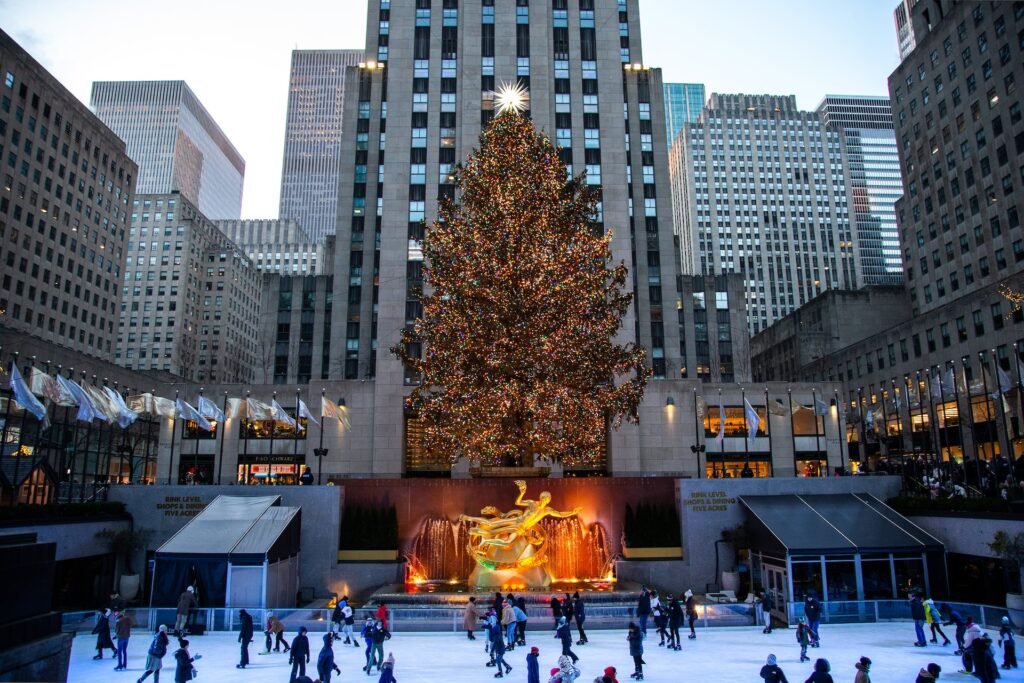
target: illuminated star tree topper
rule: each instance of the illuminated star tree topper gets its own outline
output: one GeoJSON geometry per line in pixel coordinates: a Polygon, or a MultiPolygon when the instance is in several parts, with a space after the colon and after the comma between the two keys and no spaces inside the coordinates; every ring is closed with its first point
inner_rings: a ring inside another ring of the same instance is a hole
{"type": "Polygon", "coordinates": [[[453,463],[463,457],[485,464],[528,465],[539,455],[570,465],[593,463],[603,457],[608,423],[618,428],[623,418],[634,422],[649,374],[643,347],[612,342],[633,299],[627,291],[627,266],[611,263],[610,236],[595,225],[597,190],[587,184],[584,176],[567,179],[566,170],[549,138],[536,132],[531,122],[510,107],[497,115],[481,136],[481,145],[454,174],[459,200],[442,200],[437,221],[427,228],[424,241],[425,273],[429,294],[421,296],[422,314],[392,350],[420,381],[407,400],[407,409],[422,420],[425,451],[436,459],[453,463]]]}
{"type": "Polygon", "coordinates": [[[495,106],[499,114],[508,111],[515,113],[519,113],[525,111],[529,108],[529,92],[521,83],[517,82],[513,83],[503,82],[498,90],[494,92],[495,106]]]}

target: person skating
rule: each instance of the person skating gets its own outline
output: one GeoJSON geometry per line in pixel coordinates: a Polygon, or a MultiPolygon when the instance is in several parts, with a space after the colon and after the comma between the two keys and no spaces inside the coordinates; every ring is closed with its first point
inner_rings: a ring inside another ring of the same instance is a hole
{"type": "Polygon", "coordinates": [[[549,603],[554,623],[554,628],[557,629],[562,615],[561,603],[557,595],[552,595],[549,603]]]}
{"type": "Polygon", "coordinates": [[[502,636],[502,629],[496,612],[493,609],[489,611],[485,624],[487,643],[484,650],[489,653],[489,660],[486,666],[491,667],[496,666],[496,654],[497,642],[501,640],[502,636]]]}
{"type": "Polygon", "coordinates": [[[377,683],[397,683],[395,676],[394,677],[395,660],[393,653],[389,652],[387,659],[383,663],[381,670],[380,668],[381,674],[377,683]]]}
{"type": "Polygon", "coordinates": [[[289,662],[292,666],[290,679],[291,683],[294,683],[298,675],[305,675],[306,665],[310,660],[310,647],[308,639],[306,635],[307,630],[305,626],[300,626],[297,635],[292,641],[290,649],[290,655],[289,662]]]}
{"type": "Polygon", "coordinates": [[[575,666],[575,662],[567,655],[561,655],[558,660],[558,667],[552,669],[548,683],[571,683],[577,679],[581,674],[580,670],[575,666]]]}
{"type": "Polygon", "coordinates": [[[789,683],[783,671],[777,664],[777,657],[773,654],[769,654],[766,660],[766,664],[760,669],[760,677],[767,683],[789,683]]]}
{"type": "Polygon", "coordinates": [[[367,674],[370,674],[370,667],[375,664],[379,673],[384,660],[383,649],[383,644],[386,640],[390,640],[391,636],[384,623],[379,620],[375,620],[372,631],[372,652],[367,664],[367,674]]]}
{"type": "Polygon", "coordinates": [[[562,611],[563,615],[566,619],[567,623],[571,626],[574,619],[574,611],[572,598],[569,593],[566,593],[562,602],[562,611]]]}
{"type": "Polygon", "coordinates": [[[116,654],[117,656],[117,665],[114,670],[119,672],[127,669],[127,650],[131,634],[131,630],[134,624],[133,620],[128,612],[122,612],[115,623],[115,633],[117,640],[116,654]]]}
{"type": "Polygon", "coordinates": [[[492,651],[494,655],[495,663],[497,670],[493,677],[497,678],[501,678],[510,672],[512,668],[508,663],[504,661],[504,655],[507,650],[506,643],[499,633],[499,636],[494,643],[492,651]]]}
{"type": "Polygon", "coordinates": [[[963,659],[965,673],[972,673],[973,652],[972,647],[973,642],[978,638],[982,636],[984,632],[980,625],[975,622],[972,616],[968,616],[965,621],[964,649],[963,659]]]}
{"type": "Polygon", "coordinates": [[[870,674],[871,660],[863,655],[855,665],[856,674],[854,679],[854,683],[871,683],[870,674]]]}
{"type": "Polygon", "coordinates": [[[151,673],[154,677],[154,682],[159,682],[160,671],[162,668],[162,660],[166,653],[169,646],[168,629],[167,625],[160,625],[157,632],[154,637],[147,652],[146,668],[144,673],[137,681],[137,683],[142,683],[151,673]]]}
{"type": "Polygon", "coordinates": [[[926,638],[924,631],[924,626],[926,619],[925,607],[919,594],[915,593],[911,595],[909,603],[912,619],[914,623],[916,638],[914,645],[917,647],[924,647],[927,645],[926,638]]]}
{"type": "Polygon", "coordinates": [[[810,595],[806,597],[804,606],[807,625],[810,632],[810,647],[819,647],[820,643],[820,627],[821,605],[815,596],[810,595]]]}
{"type": "Polygon", "coordinates": [[[999,638],[998,642],[1000,647],[1003,651],[1002,669],[1016,668],[1018,667],[1015,651],[1015,635],[1011,627],[1009,617],[1003,616],[1001,620],[1001,626],[999,632],[999,638]]]}
{"type": "Polygon", "coordinates": [[[179,648],[174,654],[176,666],[175,669],[175,683],[184,683],[195,678],[193,665],[194,661],[201,659],[201,655],[191,656],[188,650],[189,641],[185,639],[179,639],[179,648]]]}
{"type": "Polygon", "coordinates": [[[647,629],[647,623],[651,610],[651,599],[650,594],[646,585],[642,587],[636,610],[636,614],[638,619],[638,625],[641,631],[646,635],[647,629]]]}
{"type": "Polygon", "coordinates": [[[966,623],[958,612],[950,607],[947,603],[943,603],[940,607],[940,613],[945,617],[941,625],[946,626],[955,625],[955,638],[957,645],[957,650],[953,653],[956,655],[963,655],[965,646],[964,639],[967,627],[966,623]]]}
{"type": "Polygon", "coordinates": [[[463,628],[466,632],[468,640],[473,640],[477,639],[474,634],[480,614],[476,604],[476,596],[470,596],[464,610],[463,628]]]}
{"type": "Polygon", "coordinates": [[[504,600],[502,606],[500,622],[505,640],[505,646],[506,650],[514,650],[516,622],[514,611],[510,600],[504,600]]]}
{"type": "Polygon", "coordinates": [[[805,683],[834,683],[830,673],[830,664],[826,659],[820,658],[816,660],[812,674],[805,680],[805,683]]]}
{"type": "Polygon", "coordinates": [[[661,602],[657,590],[652,590],[650,595],[651,613],[651,617],[654,623],[656,631],[660,638],[659,646],[665,645],[667,635],[666,626],[667,621],[665,607],[661,602]]]}
{"type": "Polygon", "coordinates": [[[335,637],[332,633],[326,633],[323,638],[323,646],[318,655],[316,666],[318,678],[323,683],[330,683],[332,673],[336,673],[340,676],[341,672],[335,661],[335,657],[332,645],[335,637]]]}
{"type": "Polygon", "coordinates": [[[275,617],[274,613],[270,612],[267,615],[264,631],[265,639],[265,650],[262,654],[268,654],[271,652],[273,635],[273,626],[275,617]]]}
{"type": "Polygon", "coordinates": [[[809,661],[809,657],[806,656],[807,649],[810,643],[809,627],[807,625],[804,618],[800,617],[798,621],[798,626],[796,632],[796,639],[800,646],[800,662],[809,661]]]}
{"type": "Polygon", "coordinates": [[[342,597],[336,604],[331,615],[331,623],[330,632],[340,634],[342,629],[343,617],[342,609],[346,604],[346,599],[342,597]]]}
{"type": "Polygon", "coordinates": [[[92,659],[100,661],[103,657],[103,650],[109,648],[116,654],[116,648],[111,638],[109,621],[111,613],[110,609],[105,609],[98,612],[96,624],[90,633],[97,635],[96,647],[97,653],[92,659]]]}
{"type": "Polygon", "coordinates": [[[942,618],[934,604],[933,600],[931,598],[924,600],[925,618],[930,630],[932,643],[937,643],[936,634],[943,638],[943,646],[950,644],[950,641],[941,628],[941,624],[942,618]]]}
{"type": "Polygon", "coordinates": [[[694,626],[697,616],[695,601],[692,591],[688,589],[684,593],[685,599],[685,610],[690,633],[687,637],[692,640],[697,638],[694,626]]]}
{"type": "Polygon", "coordinates": [[[668,618],[669,638],[668,649],[681,650],[681,637],[679,632],[683,619],[683,610],[678,600],[670,594],[667,596],[668,604],[667,612],[668,618]]]}
{"type": "Polygon", "coordinates": [[[643,666],[644,662],[643,657],[644,650],[643,645],[644,634],[636,623],[631,621],[628,626],[627,635],[627,639],[629,647],[629,653],[634,663],[634,672],[630,677],[636,680],[643,680],[643,666]]]}
{"type": "Polygon", "coordinates": [[[539,648],[533,646],[526,658],[527,666],[527,683],[540,683],[539,666],[539,648]]]}
{"type": "Polygon", "coordinates": [[[354,633],[354,612],[350,604],[348,604],[347,595],[345,598],[345,605],[342,609],[343,623],[342,631],[345,636],[344,644],[351,644],[356,648],[360,647],[358,639],[354,633]]]}
{"type": "Polygon", "coordinates": [[[604,675],[602,678],[602,683],[618,683],[617,677],[617,670],[614,666],[609,666],[604,669],[604,675]]]}
{"type": "Polygon", "coordinates": [[[370,673],[370,664],[371,652],[373,648],[373,635],[374,621],[373,616],[368,614],[361,631],[360,635],[365,641],[365,653],[366,664],[362,669],[369,675],[370,673]]]}
{"type": "Polygon", "coordinates": [[[974,674],[981,683],[993,683],[1000,677],[999,669],[995,660],[995,652],[991,638],[987,632],[978,637],[971,644],[972,655],[974,662],[974,674]]]}
{"type": "Polygon", "coordinates": [[[198,605],[194,592],[194,586],[189,586],[179,595],[176,610],[175,635],[181,636],[185,631],[190,609],[198,605]]]}
{"type": "Polygon", "coordinates": [[[516,619],[516,627],[515,631],[516,639],[516,644],[526,646],[526,641],[525,636],[528,619],[528,615],[526,611],[526,604],[525,599],[521,595],[516,601],[513,607],[513,611],[516,619]]]}
{"type": "Polygon", "coordinates": [[[275,616],[272,619],[271,629],[275,638],[274,649],[275,652],[279,652],[283,645],[284,652],[288,653],[290,649],[288,642],[284,638],[284,630],[285,630],[283,622],[275,616]]]}
{"type": "Polygon", "coordinates": [[[921,669],[916,679],[915,683],[934,683],[940,678],[941,668],[937,663],[929,663],[927,666],[921,669]]]}
{"type": "Polygon", "coordinates": [[[240,644],[240,661],[236,668],[243,669],[249,664],[249,655],[248,648],[254,637],[254,626],[252,616],[248,614],[245,609],[241,609],[239,613],[240,627],[238,641],[240,644]]]}
{"type": "Polygon", "coordinates": [[[572,640],[570,627],[565,617],[561,617],[555,637],[561,639],[562,651],[562,656],[569,656],[574,664],[579,660],[576,654],[571,650],[572,640]]]}
{"type": "Polygon", "coordinates": [[[575,592],[573,595],[573,613],[576,621],[579,638],[576,645],[584,645],[588,643],[588,639],[583,627],[586,617],[586,612],[585,605],[579,593],[575,592]]]}
{"type": "Polygon", "coordinates": [[[376,620],[380,621],[384,629],[386,630],[388,626],[387,607],[385,603],[381,602],[376,611],[375,616],[376,620]]]}
{"type": "Polygon", "coordinates": [[[765,634],[770,634],[772,630],[772,622],[771,611],[773,607],[773,602],[769,592],[766,591],[761,593],[761,604],[764,627],[761,632],[765,634]]]}

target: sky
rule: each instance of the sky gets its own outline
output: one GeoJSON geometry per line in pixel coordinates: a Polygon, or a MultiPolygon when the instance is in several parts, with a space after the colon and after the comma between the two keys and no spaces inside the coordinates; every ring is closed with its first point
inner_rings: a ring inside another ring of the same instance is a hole
{"type": "MultiPolygon", "coordinates": [[[[277,218],[291,49],[364,48],[367,4],[361,0],[0,0],[0,26],[85,104],[95,80],[185,80],[247,161],[242,213],[244,218],[277,218]]],[[[892,13],[895,0],[640,0],[644,63],[662,69],[665,82],[702,82],[710,92],[795,94],[800,108],[814,109],[825,94],[886,95],[886,79],[899,63],[892,13]]]]}

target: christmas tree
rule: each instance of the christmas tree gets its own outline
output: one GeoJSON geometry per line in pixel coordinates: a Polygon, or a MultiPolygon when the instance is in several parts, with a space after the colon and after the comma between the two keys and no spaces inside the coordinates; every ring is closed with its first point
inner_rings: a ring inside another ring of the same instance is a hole
{"type": "Polygon", "coordinates": [[[486,464],[529,464],[537,454],[571,465],[590,463],[602,456],[608,421],[618,428],[623,418],[634,422],[650,370],[645,367],[645,350],[633,344],[617,345],[613,341],[633,296],[623,291],[628,275],[623,262],[611,268],[610,235],[596,235],[593,222],[599,192],[586,184],[584,175],[570,179],[550,139],[537,133],[529,120],[510,107],[494,118],[481,137],[481,146],[456,170],[454,183],[459,192],[458,201],[441,201],[438,221],[427,228],[424,241],[426,279],[432,291],[421,298],[423,313],[392,350],[422,381],[407,399],[407,408],[423,419],[425,450],[453,463],[462,456],[486,464]]]}

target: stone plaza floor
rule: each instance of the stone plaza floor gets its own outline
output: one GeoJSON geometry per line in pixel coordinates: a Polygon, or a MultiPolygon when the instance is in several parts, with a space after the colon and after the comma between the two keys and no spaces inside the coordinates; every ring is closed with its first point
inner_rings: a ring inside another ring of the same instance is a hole
{"type": "MultiPolygon", "coordinates": [[[[863,654],[872,659],[871,677],[872,683],[913,683],[919,670],[932,661],[942,666],[941,681],[974,681],[973,676],[956,673],[962,666],[953,646],[913,647],[914,631],[912,622],[890,622],[874,624],[821,626],[822,646],[808,651],[811,662],[799,663],[799,648],[792,629],[777,629],[767,636],[756,627],[720,627],[698,631],[697,640],[684,639],[682,651],[670,651],[658,646],[658,636],[651,630],[645,642],[645,681],[748,683],[759,681],[759,671],[768,654],[775,654],[790,683],[803,683],[811,673],[814,658],[827,658],[836,683],[852,682],[856,672],[853,666],[863,654]]],[[[463,633],[397,633],[385,645],[385,656],[391,651],[396,659],[395,678],[402,683],[466,683],[492,680],[496,669],[483,666],[488,659],[481,636],[470,642],[463,633]]],[[[246,670],[236,670],[239,655],[236,633],[218,632],[191,638],[190,652],[203,655],[195,665],[201,682],[244,681],[248,683],[286,683],[290,676],[287,654],[256,655],[262,648],[262,633],[250,647],[251,663],[246,670]]],[[[128,671],[116,672],[108,649],[102,661],[93,661],[95,637],[83,632],[74,639],[69,679],[72,683],[134,683],[142,673],[151,636],[138,630],[130,641],[128,671]]],[[[619,682],[628,683],[633,669],[624,630],[589,631],[590,644],[574,647],[582,674],[576,683],[590,683],[609,665],[617,667],[619,682]]],[[[518,647],[505,657],[514,670],[503,680],[526,682],[525,656],[534,645],[540,648],[541,680],[546,681],[549,670],[555,665],[561,650],[551,631],[530,630],[527,634],[528,647],[518,647]]],[[[336,660],[343,673],[333,681],[377,680],[379,674],[368,676],[359,669],[364,662],[363,649],[335,643],[336,660]]],[[[322,633],[310,633],[311,652],[310,679],[316,679],[315,662],[322,645],[322,633]]],[[[173,638],[160,679],[166,683],[174,681],[173,638]]],[[[1024,680],[1020,670],[1001,671],[1004,681],[1024,680]]],[[[997,664],[1003,662],[997,644],[997,664]]]]}

